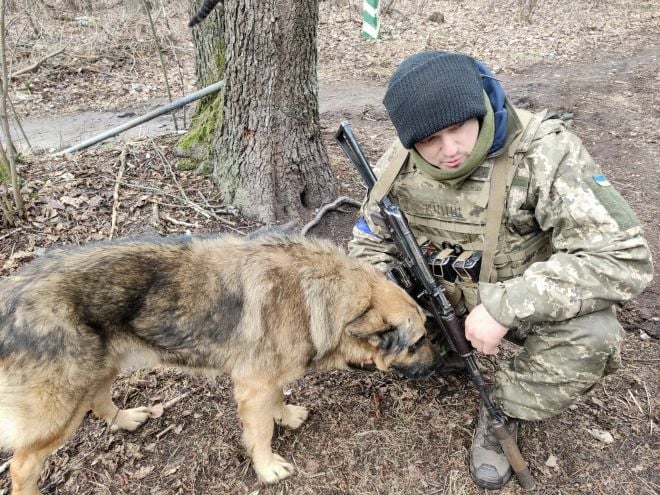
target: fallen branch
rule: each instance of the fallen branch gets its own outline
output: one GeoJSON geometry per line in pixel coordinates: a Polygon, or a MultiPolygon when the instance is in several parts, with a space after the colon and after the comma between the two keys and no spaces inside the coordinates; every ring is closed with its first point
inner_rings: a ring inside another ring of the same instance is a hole
{"type": "MultiPolygon", "coordinates": [[[[207,218],[211,217],[219,221],[223,220],[212,212],[206,210],[197,204],[189,200],[185,197],[170,193],[160,188],[153,186],[147,186],[124,181],[120,181],[120,185],[135,189],[142,190],[150,192],[154,192],[161,195],[177,199],[181,202],[183,206],[192,208],[203,216],[207,218]]],[[[106,176],[102,178],[109,180],[106,176]]]]}
{"type": "MultiPolygon", "coordinates": [[[[6,238],[11,236],[20,231],[21,231],[21,228],[19,227],[5,234],[0,237],[0,241],[5,239],[6,238]]],[[[1,207],[2,207],[1,203],[0,206],[1,207]]],[[[3,208],[2,208],[3,210],[5,209],[3,208]]],[[[0,472],[1,474],[1,470],[0,472]]]]}
{"type": "Polygon", "coordinates": [[[305,236],[310,229],[319,223],[320,219],[329,211],[337,208],[340,204],[345,203],[350,204],[359,208],[361,206],[361,202],[358,201],[346,196],[341,196],[334,201],[321,207],[315,217],[301,229],[301,235],[305,236]]]}
{"type": "Polygon", "coordinates": [[[17,77],[25,73],[34,71],[44,62],[50,58],[54,57],[64,52],[65,48],[62,48],[45,56],[40,59],[30,66],[19,70],[10,75],[10,79],[17,77]]]}

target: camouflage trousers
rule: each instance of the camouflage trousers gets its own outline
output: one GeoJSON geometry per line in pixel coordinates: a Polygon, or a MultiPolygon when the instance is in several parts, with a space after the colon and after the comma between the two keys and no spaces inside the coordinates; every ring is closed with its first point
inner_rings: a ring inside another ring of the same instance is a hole
{"type": "MultiPolygon", "coordinates": [[[[565,321],[539,323],[523,327],[510,329],[505,338],[521,346],[522,350],[511,358],[499,361],[493,393],[493,398],[508,416],[525,420],[542,420],[557,415],[586,393],[602,378],[621,367],[620,346],[624,336],[613,307],[565,321]]],[[[446,343],[436,335],[438,350],[442,360],[451,365],[461,359],[449,349],[446,343]]],[[[434,325],[427,320],[427,328],[432,336],[435,332],[434,325]]]]}
{"type": "Polygon", "coordinates": [[[523,346],[522,350],[514,356],[499,363],[493,397],[508,416],[527,420],[542,420],[558,414],[587,392],[603,377],[619,369],[621,365],[620,346],[624,336],[623,330],[617,320],[614,307],[564,321],[539,323],[523,328],[511,329],[505,338],[523,346]]]}

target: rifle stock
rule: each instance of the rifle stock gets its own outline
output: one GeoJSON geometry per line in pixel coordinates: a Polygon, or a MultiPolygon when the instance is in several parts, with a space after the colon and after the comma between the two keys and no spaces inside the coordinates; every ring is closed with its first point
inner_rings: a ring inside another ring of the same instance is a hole
{"type": "MultiPolygon", "coordinates": [[[[419,293],[413,295],[432,315],[452,348],[465,360],[471,379],[488,411],[491,425],[500,444],[522,487],[529,490],[534,489],[535,482],[517,445],[506,426],[508,421],[506,416],[490,397],[482,374],[476,362],[472,346],[466,338],[463,328],[445,294],[444,289],[437,281],[431,272],[415,239],[404,214],[387,194],[379,203],[383,220],[401,256],[403,268],[414,282],[419,293]]],[[[343,121],[334,137],[360,174],[369,191],[373,188],[377,179],[369,163],[360,146],[355,139],[349,121],[343,121]]]]}

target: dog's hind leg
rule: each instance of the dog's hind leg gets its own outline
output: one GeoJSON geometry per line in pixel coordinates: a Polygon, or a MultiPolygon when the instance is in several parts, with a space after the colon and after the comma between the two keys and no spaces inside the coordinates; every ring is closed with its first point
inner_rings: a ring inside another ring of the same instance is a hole
{"type": "Polygon", "coordinates": [[[105,420],[113,431],[120,429],[129,431],[133,431],[146,422],[151,415],[151,410],[147,407],[142,407],[120,410],[112,401],[112,385],[116,376],[116,372],[111,372],[98,387],[96,394],[93,398],[91,407],[95,415],[105,420]]]}
{"type": "Polygon", "coordinates": [[[47,457],[58,448],[62,446],[80,424],[86,412],[86,408],[78,407],[65,427],[53,436],[41,441],[34,442],[28,446],[18,448],[14,451],[10,466],[10,473],[12,484],[12,495],[39,495],[38,484],[43,465],[47,457]]]}
{"type": "Polygon", "coordinates": [[[282,404],[281,389],[273,384],[266,381],[242,380],[234,380],[234,393],[238,408],[238,414],[243,427],[243,442],[252,460],[255,471],[260,481],[270,484],[275,483],[288,477],[294,472],[293,466],[278,455],[272,452],[271,443],[274,429],[273,412],[277,404],[282,404]]]}
{"type": "Polygon", "coordinates": [[[283,395],[280,388],[273,410],[273,417],[276,424],[293,429],[296,429],[300,427],[308,417],[308,411],[306,407],[289,404],[284,404],[283,395]]]}

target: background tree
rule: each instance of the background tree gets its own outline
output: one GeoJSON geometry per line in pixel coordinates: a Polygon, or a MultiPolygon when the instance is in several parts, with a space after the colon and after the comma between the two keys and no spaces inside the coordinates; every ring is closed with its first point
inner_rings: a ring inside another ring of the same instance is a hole
{"type": "MultiPolygon", "coordinates": [[[[316,30],[318,18],[318,0],[265,0],[256,5],[246,0],[225,0],[222,15],[216,7],[215,18],[205,20],[203,24],[217,24],[222,16],[224,48],[217,40],[212,40],[211,27],[202,28],[193,38],[198,59],[197,67],[200,84],[207,84],[217,79],[208,72],[218,68],[224,59],[225,88],[220,101],[222,112],[213,131],[210,158],[214,167],[213,176],[221,189],[224,201],[237,207],[242,214],[269,223],[301,218],[305,213],[336,196],[337,186],[321,141],[318,105],[316,30]]],[[[201,3],[197,0],[191,0],[191,11],[201,3]]]]}

